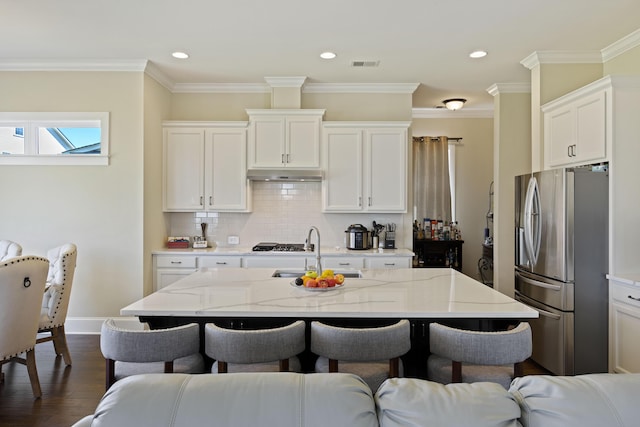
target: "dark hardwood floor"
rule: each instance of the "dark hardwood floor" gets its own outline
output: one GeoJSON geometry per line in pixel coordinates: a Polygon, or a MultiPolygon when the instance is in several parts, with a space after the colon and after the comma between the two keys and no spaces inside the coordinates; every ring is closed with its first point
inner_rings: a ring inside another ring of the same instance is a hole
{"type": "Polygon", "coordinates": [[[0,384],[0,427],[38,427],[42,426],[55,427],[70,426],[83,417],[93,413],[104,391],[104,360],[100,351],[98,335],[68,335],[67,338],[73,364],[67,367],[61,357],[56,357],[51,342],[36,345],[36,361],[42,392],[42,399],[34,399],[26,367],[17,363],[5,364],[2,369],[5,374],[4,384],[0,384]]]}
{"type": "MultiPolygon", "coordinates": [[[[43,395],[41,399],[34,399],[25,365],[15,363],[4,365],[5,381],[0,387],[0,427],[68,427],[86,415],[92,414],[104,392],[105,368],[104,360],[100,351],[98,335],[67,335],[68,342],[73,362],[72,366],[67,367],[61,357],[55,357],[51,342],[36,345],[37,366],[43,395]]],[[[549,373],[533,362],[527,361],[523,370],[526,375],[549,373]]]]}

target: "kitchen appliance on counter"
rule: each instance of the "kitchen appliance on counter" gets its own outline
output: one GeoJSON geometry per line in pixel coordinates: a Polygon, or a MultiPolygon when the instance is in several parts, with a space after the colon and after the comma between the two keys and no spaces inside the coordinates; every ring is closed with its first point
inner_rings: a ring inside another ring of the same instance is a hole
{"type": "MultiPolygon", "coordinates": [[[[252,251],[257,252],[271,251],[278,252],[301,252],[305,251],[304,244],[292,243],[285,243],[265,242],[261,242],[252,247],[252,251]]],[[[314,251],[314,244],[310,244],[310,251],[314,251]]]]}
{"type": "Polygon", "coordinates": [[[345,232],[345,246],[347,249],[358,250],[365,250],[371,248],[371,238],[369,230],[361,224],[351,224],[345,232]]]}
{"type": "Polygon", "coordinates": [[[608,371],[608,286],[606,278],[608,267],[608,170],[606,166],[596,166],[543,171],[515,178],[515,199],[516,203],[515,222],[515,299],[537,310],[540,318],[530,320],[533,340],[533,360],[556,375],[573,375],[608,371]]]}

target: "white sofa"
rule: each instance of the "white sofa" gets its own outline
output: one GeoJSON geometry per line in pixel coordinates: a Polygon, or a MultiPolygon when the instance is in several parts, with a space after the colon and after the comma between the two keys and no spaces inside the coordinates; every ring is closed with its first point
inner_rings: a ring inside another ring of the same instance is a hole
{"type": "Polygon", "coordinates": [[[529,376],[514,380],[509,391],[494,383],[454,384],[446,386],[429,381],[407,378],[390,379],[384,382],[374,396],[369,388],[359,377],[349,374],[239,373],[222,375],[148,374],[129,377],[117,382],[103,397],[94,414],[81,419],[74,427],[170,426],[174,427],[217,426],[340,427],[474,426],[570,427],[637,426],[640,419],[640,406],[637,402],[640,391],[640,374],[595,374],[571,377],[529,376]]]}

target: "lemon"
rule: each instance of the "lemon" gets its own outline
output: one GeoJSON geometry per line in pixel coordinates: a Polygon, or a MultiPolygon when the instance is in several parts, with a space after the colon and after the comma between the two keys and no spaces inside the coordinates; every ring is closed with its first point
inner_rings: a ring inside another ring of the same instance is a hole
{"type": "Polygon", "coordinates": [[[322,278],[327,278],[335,276],[333,270],[327,269],[325,271],[324,269],[321,275],[322,278]]]}

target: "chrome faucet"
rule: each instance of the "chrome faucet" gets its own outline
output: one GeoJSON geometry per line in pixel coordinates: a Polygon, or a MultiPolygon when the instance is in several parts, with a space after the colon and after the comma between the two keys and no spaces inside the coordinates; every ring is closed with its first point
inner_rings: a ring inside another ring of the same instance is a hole
{"type": "MultiPolygon", "coordinates": [[[[317,240],[315,247],[316,261],[316,266],[315,266],[317,274],[321,274],[323,270],[322,271],[320,248],[320,234],[318,228],[312,225],[309,231],[307,238],[304,245],[304,250],[307,251],[311,248],[311,234],[315,229],[317,240]]],[[[305,270],[307,270],[307,260],[305,257],[305,270]]]]}

